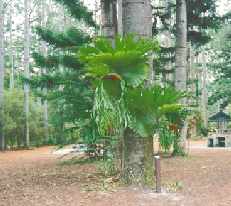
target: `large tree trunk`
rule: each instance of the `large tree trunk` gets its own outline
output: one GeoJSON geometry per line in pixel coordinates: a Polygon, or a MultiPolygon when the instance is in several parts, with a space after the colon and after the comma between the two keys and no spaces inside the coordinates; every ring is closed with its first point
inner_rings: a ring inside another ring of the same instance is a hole
{"type": "Polygon", "coordinates": [[[141,137],[134,132],[134,131],[129,128],[126,128],[124,133],[123,150],[123,169],[122,173],[124,182],[128,184],[141,185],[139,186],[147,185],[151,186],[154,182],[154,176],[153,153],[153,139],[152,137],[146,138],[141,137]]]}
{"type": "MultiPolygon", "coordinates": [[[[187,87],[186,83],[187,79],[187,13],[186,0],[177,0],[176,3],[177,3],[176,14],[176,55],[175,59],[176,63],[175,74],[175,88],[180,91],[186,91],[187,87]]],[[[175,153],[184,153],[186,144],[187,128],[185,128],[188,124],[185,122],[183,127],[181,131],[180,140],[178,143],[177,149],[178,151],[175,150],[175,153]]],[[[182,103],[184,104],[186,103],[186,99],[183,99],[182,103]]]]}
{"type": "Polygon", "coordinates": [[[184,0],[177,0],[176,20],[176,58],[175,56],[176,60],[175,81],[175,85],[176,89],[182,91],[186,91],[186,87],[187,71],[186,72],[187,64],[187,18],[186,1],[184,0]]]}
{"type": "MultiPolygon", "coordinates": [[[[24,0],[24,16],[25,14],[24,21],[24,74],[27,79],[29,79],[30,75],[29,76],[29,71],[30,61],[29,63],[30,55],[30,31],[29,12],[29,6],[30,0],[24,0]]],[[[25,147],[29,147],[30,145],[29,126],[29,93],[30,89],[29,87],[29,83],[26,81],[24,84],[24,103],[25,121],[25,135],[24,139],[25,141],[24,145],[25,147]]]]}
{"type": "Polygon", "coordinates": [[[5,148],[4,128],[4,11],[3,0],[0,0],[0,150],[4,150],[5,148]]]}
{"type": "MultiPolygon", "coordinates": [[[[127,128],[124,133],[124,139],[123,172],[122,172],[124,180],[129,184],[142,185],[152,185],[154,182],[154,176],[153,153],[153,137],[149,137],[143,138],[134,133],[131,129],[127,128]]],[[[125,36],[130,33],[134,33],[140,37],[145,37],[152,38],[152,13],[150,0],[123,0],[123,32],[125,36]]],[[[153,69],[150,65],[149,83],[151,83],[153,79],[153,69]]]]}

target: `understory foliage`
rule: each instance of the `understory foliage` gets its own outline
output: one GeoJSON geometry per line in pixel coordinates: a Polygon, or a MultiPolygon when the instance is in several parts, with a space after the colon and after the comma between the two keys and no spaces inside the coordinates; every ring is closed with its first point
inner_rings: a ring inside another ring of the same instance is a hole
{"type": "MultiPolygon", "coordinates": [[[[18,147],[23,147],[25,142],[23,138],[25,129],[24,128],[25,124],[24,123],[25,119],[24,110],[23,111],[24,105],[24,94],[22,90],[18,89],[13,89],[15,90],[6,90],[5,93],[4,110],[5,120],[5,124],[4,131],[7,142],[7,146],[8,144],[11,148],[18,147]]],[[[42,116],[42,107],[36,102],[34,97],[30,97],[30,113],[29,118],[30,122],[29,127],[30,125],[31,142],[33,146],[41,145],[44,141],[44,128],[42,116]]]]}
{"type": "Polygon", "coordinates": [[[231,27],[230,25],[226,25],[219,33],[216,38],[212,45],[213,52],[212,56],[213,61],[210,62],[209,67],[210,71],[212,71],[215,78],[215,82],[214,80],[210,85],[209,89],[212,95],[210,95],[209,100],[209,104],[213,104],[219,101],[223,103],[222,104],[221,107],[225,108],[230,101],[231,99],[231,94],[230,89],[231,83],[230,79],[231,71],[231,52],[230,54],[231,46],[231,27]]]}
{"type": "Polygon", "coordinates": [[[171,131],[169,127],[165,125],[162,125],[159,129],[159,137],[161,149],[166,153],[170,151],[176,138],[177,138],[175,133],[172,131],[171,131]]]}

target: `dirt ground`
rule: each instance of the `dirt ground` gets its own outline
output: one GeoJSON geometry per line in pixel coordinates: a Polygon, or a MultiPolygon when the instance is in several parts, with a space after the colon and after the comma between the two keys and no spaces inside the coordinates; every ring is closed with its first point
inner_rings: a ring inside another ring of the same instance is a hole
{"type": "Polygon", "coordinates": [[[164,193],[158,195],[150,190],[143,190],[135,188],[115,187],[111,186],[107,189],[107,183],[97,171],[96,167],[92,164],[78,165],[60,165],[60,160],[57,155],[52,155],[53,148],[49,147],[42,148],[26,151],[20,151],[0,153],[0,206],[231,206],[231,150],[219,149],[207,149],[201,146],[201,142],[191,143],[192,148],[188,157],[182,158],[168,158],[162,159],[162,181],[164,193]]]}

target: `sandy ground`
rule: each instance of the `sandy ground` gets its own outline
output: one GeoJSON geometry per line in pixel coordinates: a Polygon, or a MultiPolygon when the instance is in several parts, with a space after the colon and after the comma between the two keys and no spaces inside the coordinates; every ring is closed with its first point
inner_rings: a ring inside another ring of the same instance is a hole
{"type": "Polygon", "coordinates": [[[183,158],[168,158],[162,159],[162,181],[164,190],[164,194],[157,194],[149,190],[143,190],[135,188],[110,187],[108,188],[102,176],[97,170],[93,164],[77,165],[60,165],[60,160],[57,155],[52,154],[53,148],[49,147],[42,148],[26,151],[20,151],[0,153],[0,206],[100,206],[231,206],[231,150],[221,149],[206,149],[204,142],[191,142],[190,156],[183,158]]]}

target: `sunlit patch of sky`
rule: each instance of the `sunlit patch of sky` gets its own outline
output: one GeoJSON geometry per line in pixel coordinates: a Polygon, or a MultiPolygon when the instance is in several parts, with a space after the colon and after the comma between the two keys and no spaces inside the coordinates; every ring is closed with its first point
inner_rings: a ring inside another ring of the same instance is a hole
{"type": "MultiPolygon", "coordinates": [[[[217,3],[218,1],[217,5],[218,4],[217,10],[220,15],[222,15],[230,11],[231,11],[231,0],[218,0],[217,3]]],[[[83,1],[85,4],[86,5],[92,10],[96,9],[95,8],[95,0],[83,0],[83,1]]]]}
{"type": "Polygon", "coordinates": [[[218,13],[222,15],[228,12],[231,12],[231,0],[220,0],[218,1],[218,5],[217,9],[218,13]]]}

